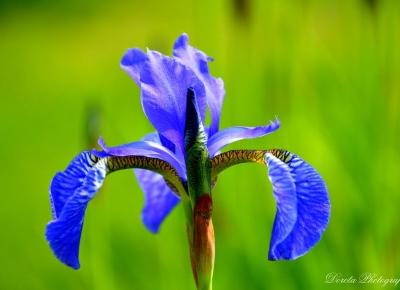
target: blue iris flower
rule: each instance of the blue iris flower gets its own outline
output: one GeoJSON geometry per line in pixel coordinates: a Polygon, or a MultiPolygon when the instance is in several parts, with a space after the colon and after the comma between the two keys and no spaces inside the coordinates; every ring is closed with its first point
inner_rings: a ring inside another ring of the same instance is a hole
{"type": "Polygon", "coordinates": [[[144,112],[156,131],[147,135],[140,141],[114,147],[107,147],[102,139],[98,140],[102,150],[84,151],[77,155],[63,172],[57,173],[51,182],[50,197],[53,218],[46,227],[46,237],[53,252],[60,261],[73,268],[79,268],[79,246],[86,207],[100,189],[107,174],[117,170],[133,168],[141,188],[145,195],[145,203],[142,213],[142,221],[149,231],[157,233],[161,224],[171,211],[182,201],[191,199],[188,188],[187,133],[188,111],[190,107],[201,126],[204,122],[207,110],[210,114],[210,125],[204,127],[204,138],[210,163],[212,184],[215,184],[217,175],[223,170],[233,165],[246,162],[253,162],[266,165],[277,207],[271,238],[268,259],[273,260],[294,259],[305,254],[318,242],[328,223],[330,212],[330,203],[325,184],[317,171],[296,155],[284,150],[277,149],[263,150],[236,150],[220,153],[225,146],[240,140],[261,137],[278,129],[280,125],[278,119],[264,126],[254,127],[231,127],[219,131],[219,125],[222,105],[225,93],[223,81],[212,76],[209,71],[208,64],[212,59],[203,52],[189,45],[187,35],[183,34],[176,40],[173,50],[173,56],[169,57],[152,50],[129,49],[122,58],[121,66],[140,88],[142,105],[144,112]]]}

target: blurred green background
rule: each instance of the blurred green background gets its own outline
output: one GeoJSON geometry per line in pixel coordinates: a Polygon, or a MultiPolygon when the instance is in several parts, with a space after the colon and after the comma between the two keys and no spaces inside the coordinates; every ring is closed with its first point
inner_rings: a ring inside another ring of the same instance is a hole
{"type": "Polygon", "coordinates": [[[217,60],[211,66],[212,73],[224,79],[226,90],[221,126],[264,124],[278,116],[282,123],[281,129],[272,135],[256,140],[241,142],[229,148],[286,148],[298,154],[317,168],[326,181],[332,202],[332,216],[329,226],[320,243],[304,257],[292,262],[271,262],[266,259],[275,207],[265,169],[256,165],[242,165],[228,171],[221,176],[215,190],[214,224],[216,233],[215,289],[323,289],[354,288],[375,289],[380,285],[333,285],[324,283],[327,272],[337,272],[347,276],[370,272],[389,278],[400,277],[400,170],[400,1],[314,1],[264,0],[178,1],[83,1],[17,0],[0,2],[0,87],[1,103],[0,126],[1,193],[0,214],[0,289],[97,289],[194,289],[188,254],[182,207],[178,207],[167,219],[158,235],[147,233],[139,218],[144,198],[131,171],[118,172],[108,178],[104,188],[88,208],[81,244],[81,269],[75,272],[58,262],[52,254],[44,238],[44,227],[51,217],[47,189],[55,172],[63,169],[77,152],[92,146],[99,133],[111,146],[137,140],[153,129],[141,110],[138,87],[119,67],[119,61],[128,47],[149,47],[170,54],[174,40],[181,32],[188,32],[193,45],[205,51],[217,60]]]}

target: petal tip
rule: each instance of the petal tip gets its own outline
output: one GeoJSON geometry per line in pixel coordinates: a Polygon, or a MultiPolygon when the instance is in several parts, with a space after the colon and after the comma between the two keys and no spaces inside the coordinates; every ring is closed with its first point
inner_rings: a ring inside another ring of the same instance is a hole
{"type": "Polygon", "coordinates": [[[151,225],[145,225],[146,229],[147,228],[150,233],[154,234],[158,234],[160,230],[160,227],[155,226],[151,225]]]}
{"type": "Polygon", "coordinates": [[[270,121],[270,124],[274,129],[275,130],[279,129],[281,125],[281,123],[278,117],[275,117],[275,119],[270,121]]]}
{"type": "Polygon", "coordinates": [[[174,44],[173,50],[178,49],[179,49],[187,46],[189,41],[189,37],[187,33],[182,33],[176,40],[174,44]]]}
{"type": "Polygon", "coordinates": [[[277,257],[273,255],[271,251],[268,253],[267,259],[270,261],[278,261],[277,257]]]}
{"type": "Polygon", "coordinates": [[[107,152],[108,149],[105,142],[104,138],[100,136],[98,140],[98,144],[102,151],[100,151],[96,149],[93,149],[89,152],[99,158],[103,158],[109,156],[107,152]]]}
{"type": "Polygon", "coordinates": [[[147,216],[142,212],[141,218],[142,222],[147,230],[151,233],[154,234],[158,234],[160,230],[160,223],[154,223],[150,222],[147,216]]]}
{"type": "Polygon", "coordinates": [[[103,137],[101,135],[98,140],[98,145],[104,150],[105,147],[107,147],[105,143],[105,141],[103,137]]]}
{"type": "Polygon", "coordinates": [[[137,48],[130,48],[132,49],[128,49],[122,58],[120,63],[122,67],[127,67],[132,66],[139,63],[147,60],[147,56],[141,49],[137,48]]]}
{"type": "Polygon", "coordinates": [[[60,221],[54,220],[48,223],[46,227],[45,234],[46,239],[53,253],[59,261],[73,269],[77,271],[80,267],[80,264],[78,256],[75,253],[68,255],[68,251],[64,252],[62,247],[59,243],[61,238],[59,238],[60,234],[59,228],[57,224],[60,221]]]}

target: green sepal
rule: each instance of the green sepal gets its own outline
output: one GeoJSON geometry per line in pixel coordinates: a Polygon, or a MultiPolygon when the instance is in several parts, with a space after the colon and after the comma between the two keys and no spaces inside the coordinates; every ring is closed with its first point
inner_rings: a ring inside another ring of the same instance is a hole
{"type": "Polygon", "coordinates": [[[188,181],[188,188],[194,208],[195,201],[203,194],[211,194],[211,163],[209,157],[207,146],[207,139],[196,101],[195,94],[192,88],[189,88],[187,94],[186,116],[185,131],[185,137],[186,165],[188,181]]]}
{"type": "Polygon", "coordinates": [[[185,129],[185,156],[188,188],[191,204],[190,208],[185,204],[185,210],[187,221],[187,228],[193,274],[196,282],[197,289],[202,290],[211,290],[214,262],[214,232],[212,222],[211,170],[211,163],[207,147],[207,138],[199,112],[193,89],[189,88],[187,94],[186,118],[185,129]]]}

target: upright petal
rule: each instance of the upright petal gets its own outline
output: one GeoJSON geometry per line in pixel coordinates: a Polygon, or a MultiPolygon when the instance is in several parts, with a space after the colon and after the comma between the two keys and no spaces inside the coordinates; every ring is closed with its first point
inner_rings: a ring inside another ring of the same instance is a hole
{"type": "Polygon", "coordinates": [[[245,139],[257,138],[273,132],[279,128],[280,124],[279,119],[274,121],[270,122],[270,124],[266,126],[252,127],[230,127],[220,131],[211,137],[208,141],[208,147],[209,153],[211,157],[215,156],[222,148],[234,142],[245,139]]]}
{"type": "Polygon", "coordinates": [[[106,173],[106,164],[104,159],[98,159],[89,152],[83,152],[76,157],[70,164],[64,172],[56,175],[51,185],[50,192],[54,218],[46,227],[46,237],[52,250],[58,259],[69,266],[75,269],[79,269],[79,248],[84,216],[88,202],[93,198],[98,190],[102,186],[106,173]]]}
{"type": "Polygon", "coordinates": [[[148,61],[148,56],[141,50],[137,48],[132,48],[134,49],[128,49],[121,61],[121,68],[125,70],[132,78],[136,83],[140,88],[140,73],[144,64],[148,61]]]}
{"type": "Polygon", "coordinates": [[[322,234],[325,230],[329,220],[330,214],[330,202],[325,184],[320,175],[308,164],[296,155],[287,152],[279,150],[277,155],[274,152],[266,154],[266,160],[269,170],[269,177],[273,185],[274,196],[277,204],[277,210],[273,227],[268,258],[271,260],[289,260],[298,258],[308,252],[320,239],[322,234]]]}
{"type": "Polygon", "coordinates": [[[209,136],[211,136],[218,131],[223,100],[225,93],[224,85],[222,79],[212,77],[208,68],[208,62],[212,61],[212,58],[208,57],[205,53],[189,45],[189,40],[188,35],[184,33],[175,41],[173,54],[179,61],[194,71],[197,76],[203,83],[205,87],[207,103],[210,109],[211,115],[211,123],[209,131],[209,136]]]}
{"type": "Polygon", "coordinates": [[[121,65],[133,78],[140,85],[142,105],[145,113],[147,117],[159,133],[166,138],[176,146],[179,151],[184,152],[184,148],[183,133],[185,124],[186,106],[186,96],[187,90],[190,86],[195,90],[201,112],[202,118],[205,117],[206,102],[204,85],[198,78],[193,71],[176,60],[154,51],[149,50],[146,55],[138,49],[129,50],[122,60],[121,65]]]}
{"type": "MultiPolygon", "coordinates": [[[[161,144],[172,152],[175,153],[177,153],[175,144],[170,141],[166,138],[160,134],[155,134],[157,138],[161,142],[150,140],[146,140],[148,141],[152,141],[157,143],[157,142],[161,144]]],[[[178,159],[180,158],[178,157],[177,157],[178,159]]],[[[183,160],[185,159],[180,159],[183,160]]]]}

